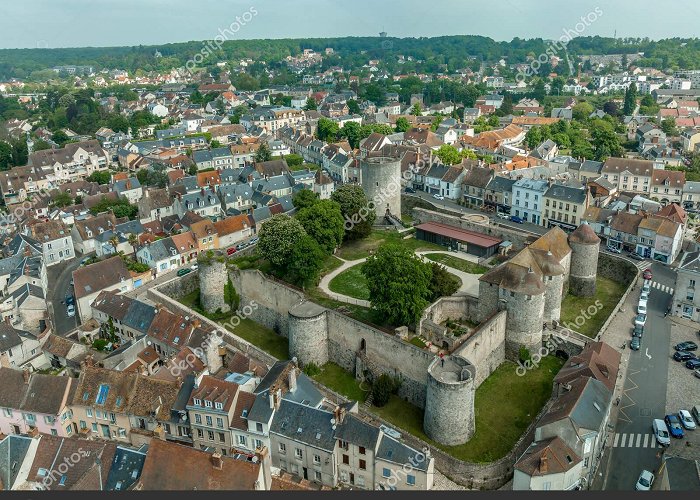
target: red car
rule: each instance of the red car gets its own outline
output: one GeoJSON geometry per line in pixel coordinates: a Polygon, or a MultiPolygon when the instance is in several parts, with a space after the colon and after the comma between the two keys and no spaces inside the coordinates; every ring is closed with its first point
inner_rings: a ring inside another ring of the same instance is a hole
{"type": "Polygon", "coordinates": [[[643,274],[643,278],[646,280],[651,280],[652,278],[652,272],[651,268],[648,268],[644,270],[643,274]]]}
{"type": "Polygon", "coordinates": [[[236,247],[231,247],[227,249],[227,255],[229,256],[233,254],[237,251],[236,247]]]}

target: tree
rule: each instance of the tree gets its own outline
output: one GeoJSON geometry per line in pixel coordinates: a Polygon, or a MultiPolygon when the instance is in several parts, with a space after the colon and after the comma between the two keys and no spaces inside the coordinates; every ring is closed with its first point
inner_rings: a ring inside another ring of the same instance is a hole
{"type": "Polygon", "coordinates": [[[272,160],[272,154],[270,149],[268,143],[263,141],[258,149],[255,154],[254,158],[255,162],[264,162],[272,160]]]}
{"type": "Polygon", "coordinates": [[[407,118],[403,117],[399,117],[396,121],[396,125],[395,130],[397,132],[405,132],[411,128],[411,125],[407,118]]]}
{"type": "Polygon", "coordinates": [[[343,239],[345,228],[344,220],[338,203],[332,200],[320,200],[310,206],[303,208],[299,211],[296,217],[305,230],[307,234],[313,238],[327,254],[332,254],[337,247],[341,244],[343,239]]]}
{"type": "Polygon", "coordinates": [[[668,136],[678,136],[678,129],[676,125],[676,121],[674,117],[670,117],[662,120],[660,127],[663,132],[668,136]]]}
{"type": "Polygon", "coordinates": [[[603,161],[609,157],[621,157],[624,152],[618,136],[612,126],[608,121],[600,119],[595,119],[589,126],[595,159],[599,161],[603,161]]]}
{"type": "Polygon", "coordinates": [[[138,213],[138,207],[129,203],[127,199],[121,198],[117,200],[112,200],[102,197],[102,199],[94,206],[89,211],[94,215],[111,210],[117,218],[127,217],[130,219],[134,219],[138,213]]]}
{"type": "Polygon", "coordinates": [[[211,148],[220,148],[221,146],[221,145],[220,141],[216,140],[212,140],[210,144],[211,148]]]}
{"type": "Polygon", "coordinates": [[[614,101],[607,101],[603,106],[603,111],[607,114],[611,116],[616,117],[619,115],[620,111],[618,104],[614,101]]]}
{"type": "Polygon", "coordinates": [[[544,81],[540,78],[535,85],[532,93],[532,97],[536,99],[540,102],[543,102],[546,95],[546,90],[544,81]]]}
{"type": "Polygon", "coordinates": [[[535,126],[530,129],[526,134],[525,139],[528,148],[532,149],[539,145],[539,144],[543,142],[543,136],[541,127],[535,126]]]}
{"type": "Polygon", "coordinates": [[[53,205],[59,208],[69,206],[73,203],[73,200],[69,194],[65,192],[60,192],[54,196],[52,201],[53,205]]]}
{"type": "Polygon", "coordinates": [[[36,139],[33,144],[32,149],[34,152],[43,150],[52,149],[52,145],[46,141],[42,139],[36,139]]]}
{"type": "Polygon", "coordinates": [[[291,169],[293,169],[297,167],[301,167],[303,165],[304,161],[303,157],[300,155],[292,153],[293,154],[286,155],[284,158],[287,163],[288,167],[291,169]]]}
{"type": "Polygon", "coordinates": [[[349,99],[346,104],[348,105],[349,113],[352,114],[361,114],[361,110],[359,104],[356,100],[352,99],[349,99]]]}
{"type": "Polygon", "coordinates": [[[572,115],[574,119],[581,121],[587,120],[589,116],[593,113],[594,109],[592,105],[585,101],[577,104],[573,107],[572,111],[572,115]]]}
{"type": "Polygon", "coordinates": [[[431,262],[431,268],[432,274],[429,288],[431,292],[431,300],[434,301],[441,297],[452,295],[458,291],[461,285],[460,279],[448,272],[446,268],[436,262],[431,262]]]}
{"type": "Polygon", "coordinates": [[[320,274],[326,254],[314,238],[307,234],[305,234],[296,242],[292,250],[287,268],[286,279],[296,285],[305,288],[316,283],[320,274]]]}
{"type": "Polygon", "coordinates": [[[324,141],[332,143],[338,140],[339,131],[339,127],[338,123],[325,117],[321,117],[318,121],[317,126],[317,133],[318,139],[324,141]]]}
{"type": "Polygon", "coordinates": [[[385,373],[382,373],[372,385],[372,404],[378,407],[383,407],[389,402],[391,395],[396,394],[400,386],[400,382],[396,379],[385,373]]]}
{"type": "Polygon", "coordinates": [[[308,97],[304,109],[308,111],[315,110],[317,110],[318,106],[314,98],[308,97]]]}
{"type": "Polygon", "coordinates": [[[258,250],[262,256],[278,269],[284,268],[288,263],[294,247],[297,242],[306,234],[304,228],[298,220],[285,214],[277,214],[265,222],[259,232],[259,240],[257,246],[258,250]]]}
{"type": "Polygon", "coordinates": [[[510,93],[506,93],[503,99],[502,104],[497,113],[501,116],[511,115],[513,112],[513,101],[512,97],[510,93]]]}
{"type": "Polygon", "coordinates": [[[238,309],[240,302],[240,297],[237,292],[229,275],[227,275],[227,281],[224,287],[224,299],[225,303],[229,306],[230,311],[235,311],[238,309]]]}
{"type": "Polygon", "coordinates": [[[418,321],[423,311],[428,304],[431,297],[430,285],[432,273],[430,265],[423,262],[409,249],[393,243],[388,243],[380,246],[374,255],[370,256],[362,266],[362,272],[366,278],[370,294],[370,301],[374,310],[389,323],[395,325],[410,325],[418,321]]]}
{"type": "Polygon", "coordinates": [[[636,108],[637,90],[636,83],[632,82],[625,92],[623,110],[623,114],[627,116],[632,115],[632,114],[636,108]]]}
{"type": "Polygon", "coordinates": [[[107,170],[102,171],[95,171],[87,177],[87,181],[91,182],[95,182],[101,185],[108,184],[111,180],[111,172],[107,170]]]}
{"type": "Polygon", "coordinates": [[[118,236],[114,235],[110,237],[108,241],[111,246],[113,247],[115,255],[117,252],[117,248],[119,243],[119,239],[118,236]]]}
{"type": "Polygon", "coordinates": [[[422,108],[420,103],[416,102],[412,107],[410,111],[410,114],[416,116],[421,116],[422,114],[422,108]]]}
{"type": "Polygon", "coordinates": [[[455,147],[448,144],[443,144],[434,154],[441,160],[443,164],[448,165],[454,165],[459,163],[462,161],[462,157],[459,152],[455,147]]]}
{"type": "Polygon", "coordinates": [[[299,210],[313,206],[317,202],[319,201],[318,195],[309,189],[303,189],[294,194],[292,201],[294,206],[299,210]]]}
{"type": "Polygon", "coordinates": [[[343,184],[331,194],[331,199],[339,204],[341,213],[344,219],[345,235],[345,240],[355,240],[367,237],[371,233],[373,225],[376,219],[376,214],[373,205],[371,205],[364,191],[361,186],[353,184],[343,184]]]}
{"type": "Polygon", "coordinates": [[[134,257],[136,254],[137,249],[139,241],[139,240],[137,235],[133,233],[129,233],[128,238],[128,242],[131,247],[132,247],[134,257]]]}

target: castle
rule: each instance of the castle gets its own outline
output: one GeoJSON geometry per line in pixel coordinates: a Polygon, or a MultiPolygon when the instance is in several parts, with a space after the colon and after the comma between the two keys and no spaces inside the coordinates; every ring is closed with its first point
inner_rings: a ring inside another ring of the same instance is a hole
{"type": "Polygon", "coordinates": [[[257,307],[250,318],[288,338],[290,357],[296,357],[300,365],[334,362],[360,379],[373,379],[385,372],[401,378],[399,396],[424,409],[424,430],[431,439],[446,445],[461,445],[471,438],[475,429],[474,398],[476,388],[506,359],[517,360],[521,346],[535,352],[542,346],[544,322],[559,321],[562,300],[567,291],[578,296],[593,296],[595,292],[600,240],[585,222],[568,236],[559,228],[552,229],[507,261],[480,277],[479,298],[467,296],[460,297],[461,316],[479,324],[478,329],[454,351],[441,359],[395,335],[355,320],[344,314],[309,301],[303,293],[266,277],[257,270],[229,269],[223,259],[208,259],[200,265],[199,278],[203,304],[222,304],[213,297],[222,297],[225,284],[230,279],[241,297],[241,308],[254,301],[257,307]]]}

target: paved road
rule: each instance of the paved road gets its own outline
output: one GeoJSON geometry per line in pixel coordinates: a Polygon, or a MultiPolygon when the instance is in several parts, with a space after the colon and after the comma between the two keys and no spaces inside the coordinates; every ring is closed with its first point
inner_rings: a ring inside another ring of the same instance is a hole
{"type": "MultiPolygon", "coordinates": [[[[623,394],[620,401],[618,418],[615,424],[615,433],[603,477],[603,490],[633,490],[637,479],[642,469],[654,471],[660,466],[660,459],[656,456],[661,450],[653,438],[651,425],[653,418],[663,418],[665,411],[670,338],[670,322],[663,315],[671,300],[670,290],[675,286],[675,272],[663,264],[653,263],[652,267],[654,274],[652,281],[665,286],[666,292],[659,288],[652,288],[648,308],[649,312],[640,351],[631,352],[623,394]]],[[[631,293],[639,294],[639,286],[631,293]]],[[[640,268],[646,267],[640,264],[640,268]]]]}
{"type": "Polygon", "coordinates": [[[420,198],[430,203],[439,208],[453,211],[464,214],[476,214],[488,216],[492,224],[499,224],[520,231],[526,230],[538,234],[545,234],[549,229],[529,222],[525,222],[521,224],[516,223],[509,220],[499,218],[495,214],[465,207],[449,199],[439,200],[435,199],[431,194],[421,191],[416,191],[416,193],[402,193],[406,196],[410,196],[420,198]]]}
{"type": "Polygon", "coordinates": [[[74,295],[73,287],[69,284],[72,278],[72,272],[79,267],[80,262],[85,256],[81,256],[48,268],[48,276],[49,290],[48,295],[49,307],[52,312],[54,331],[59,335],[64,335],[74,329],[77,325],[77,311],[75,317],[68,317],[66,310],[65,300],[68,295],[74,295]]]}

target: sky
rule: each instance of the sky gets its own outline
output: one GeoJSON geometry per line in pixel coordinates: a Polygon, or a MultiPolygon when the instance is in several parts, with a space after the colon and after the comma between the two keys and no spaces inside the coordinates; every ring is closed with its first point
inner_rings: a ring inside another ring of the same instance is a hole
{"type": "Polygon", "coordinates": [[[652,38],[693,37],[698,35],[697,21],[700,16],[700,2],[696,0],[666,0],[660,4],[649,0],[310,0],[28,0],[22,1],[0,0],[0,48],[48,48],[98,46],[148,45],[197,40],[210,40],[238,18],[245,19],[233,39],[324,37],[349,36],[374,36],[385,30],[389,36],[410,37],[467,34],[488,36],[496,40],[510,40],[514,37],[559,39],[566,30],[576,30],[582,36],[590,35],[652,38]],[[667,9],[669,16],[652,15],[660,8],[667,9]],[[581,17],[594,20],[581,25],[581,17]]]}

